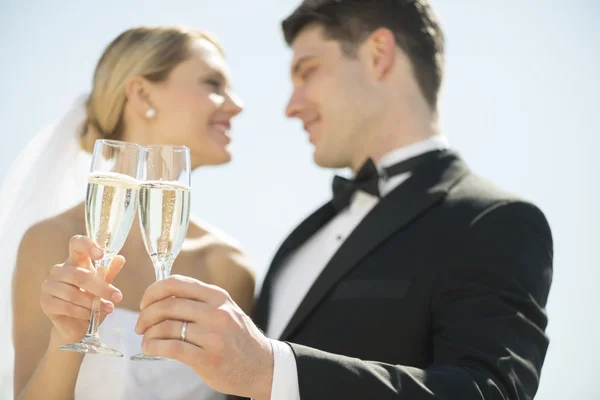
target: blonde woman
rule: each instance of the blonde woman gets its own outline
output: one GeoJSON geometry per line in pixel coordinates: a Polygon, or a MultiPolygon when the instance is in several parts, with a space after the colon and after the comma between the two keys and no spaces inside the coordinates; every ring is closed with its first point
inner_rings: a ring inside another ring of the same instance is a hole
{"type": "MultiPolygon", "coordinates": [[[[91,307],[91,295],[80,290],[77,272],[61,267],[69,252],[65,245],[73,235],[85,233],[84,206],[82,202],[58,215],[49,218],[51,209],[46,209],[47,218],[29,227],[20,242],[13,279],[14,395],[19,399],[157,399],[208,399],[225,397],[211,390],[189,367],[174,361],[158,362],[130,361],[128,356],[140,352],[141,337],[134,333],[142,293],[155,279],[151,262],[145,250],[139,230],[133,229],[121,253],[124,258],[116,258],[111,271],[113,300],[103,300],[102,312],[111,315],[103,320],[100,330],[102,339],[125,354],[124,358],[89,356],[58,350],[59,345],[76,341],[86,333],[91,307]]],[[[70,163],[80,151],[90,152],[96,139],[109,138],[141,144],[175,144],[189,146],[193,167],[227,163],[231,157],[229,150],[231,120],[242,111],[242,106],[230,91],[230,74],[221,48],[217,42],[202,32],[175,27],[140,27],[121,33],[105,50],[96,67],[91,94],[82,102],[78,102],[62,121],[37,144],[40,156],[48,164],[38,172],[47,173],[55,168],[64,173],[59,164],[70,163]],[[68,147],[78,139],[80,146],[68,147]],[[63,143],[60,148],[43,147],[50,146],[63,143]]],[[[240,307],[250,313],[255,287],[254,273],[236,243],[196,220],[190,223],[188,235],[172,272],[192,277],[226,289],[240,307]]],[[[60,185],[73,185],[73,181],[27,176],[40,182],[35,194],[45,206],[66,196],[60,185]]],[[[5,216],[4,222],[10,226],[10,218],[27,215],[22,197],[13,201],[16,212],[5,216]]],[[[39,164],[40,160],[24,157],[18,162],[39,164]]]]}

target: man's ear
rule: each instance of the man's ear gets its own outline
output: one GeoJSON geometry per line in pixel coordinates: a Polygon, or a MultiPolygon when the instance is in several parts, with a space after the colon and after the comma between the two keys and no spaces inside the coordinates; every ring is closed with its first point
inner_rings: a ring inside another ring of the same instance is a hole
{"type": "Polygon", "coordinates": [[[376,80],[381,80],[387,76],[394,64],[397,53],[396,42],[393,34],[388,28],[379,28],[370,34],[364,44],[364,48],[372,78],[376,80]]]}

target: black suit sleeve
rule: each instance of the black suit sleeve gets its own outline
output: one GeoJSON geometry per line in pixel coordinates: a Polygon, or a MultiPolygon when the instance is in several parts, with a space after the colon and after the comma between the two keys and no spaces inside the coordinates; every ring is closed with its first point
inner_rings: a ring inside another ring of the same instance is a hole
{"type": "Polygon", "coordinates": [[[465,236],[464,249],[456,249],[461,254],[452,265],[442,266],[433,286],[432,310],[433,338],[433,363],[426,369],[368,361],[337,355],[290,343],[296,358],[301,399],[316,400],[340,398],[372,399],[441,400],[486,400],[533,399],[538,386],[541,368],[548,345],[548,339],[544,332],[547,322],[545,307],[551,283],[553,251],[550,229],[544,216],[536,207],[527,203],[516,202],[496,205],[488,209],[473,220],[465,236]]]}

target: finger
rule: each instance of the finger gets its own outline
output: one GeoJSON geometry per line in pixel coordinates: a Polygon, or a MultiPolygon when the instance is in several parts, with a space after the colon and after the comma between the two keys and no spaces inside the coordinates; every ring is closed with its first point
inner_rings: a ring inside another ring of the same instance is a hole
{"type": "Polygon", "coordinates": [[[80,235],[76,235],[71,238],[69,242],[69,255],[67,260],[67,264],[85,267],[89,264],[89,259],[95,260],[99,260],[103,257],[104,253],[101,248],[88,237],[80,235]]]}
{"type": "MultiPolygon", "coordinates": [[[[82,320],[90,320],[91,310],[46,294],[42,296],[40,303],[43,311],[50,319],[54,319],[60,316],[65,316],[82,320]]],[[[114,305],[111,303],[105,303],[101,305],[101,312],[108,314],[112,313],[114,310],[114,305]]]]}
{"type": "Polygon", "coordinates": [[[93,299],[93,295],[74,286],[63,282],[48,279],[42,283],[42,293],[44,293],[71,303],[91,310],[93,299]]]}
{"type": "Polygon", "coordinates": [[[64,266],[60,274],[55,279],[82,289],[96,296],[115,302],[120,302],[122,299],[122,292],[114,286],[108,283],[94,272],[80,267],[64,266]]]}
{"type": "MultiPolygon", "coordinates": [[[[189,343],[209,352],[220,354],[226,346],[224,336],[220,334],[208,331],[206,326],[192,322],[188,322],[186,328],[185,342],[189,343]]],[[[144,343],[153,340],[181,340],[181,334],[184,322],[173,320],[165,320],[149,328],[144,334],[142,342],[143,347],[144,343]]]]}
{"type": "MultiPolygon", "coordinates": [[[[49,279],[42,284],[42,293],[85,308],[91,311],[93,303],[93,295],[80,289],[75,286],[49,279]]],[[[115,309],[113,303],[104,299],[100,299],[103,309],[111,310],[115,309]]]]}
{"type": "MultiPolygon", "coordinates": [[[[160,322],[157,324],[152,326],[144,332],[143,342],[155,339],[172,339],[181,340],[181,334],[184,322],[177,320],[166,320],[160,322]]],[[[188,321],[186,329],[186,342],[197,345],[196,341],[192,339],[201,335],[202,334],[202,330],[198,324],[188,321]]]]}
{"type": "Polygon", "coordinates": [[[106,282],[111,283],[116,276],[121,270],[123,267],[125,263],[125,258],[122,256],[116,256],[112,261],[110,265],[106,276],[105,279],[106,282]]]}
{"type": "Polygon", "coordinates": [[[142,347],[144,354],[155,356],[161,356],[176,360],[189,365],[202,363],[204,353],[202,349],[190,343],[178,340],[166,339],[153,339],[144,342],[142,347]]]}
{"type": "Polygon", "coordinates": [[[173,275],[166,279],[155,282],[146,289],[140,304],[140,309],[143,310],[151,304],[173,296],[179,298],[186,298],[213,305],[218,306],[225,302],[229,296],[226,291],[216,286],[207,284],[195,279],[178,275],[173,275]]]}
{"type": "Polygon", "coordinates": [[[208,320],[209,306],[204,303],[197,301],[188,299],[171,297],[160,301],[156,302],[141,311],[138,321],[135,328],[135,332],[139,334],[144,334],[147,329],[166,320],[189,321],[204,321],[208,320]]]}

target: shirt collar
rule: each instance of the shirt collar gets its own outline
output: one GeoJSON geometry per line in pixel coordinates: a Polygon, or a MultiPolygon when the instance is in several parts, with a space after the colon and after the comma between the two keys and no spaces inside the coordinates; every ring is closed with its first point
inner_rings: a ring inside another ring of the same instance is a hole
{"type": "Polygon", "coordinates": [[[381,196],[385,196],[410,176],[410,173],[403,174],[389,178],[382,174],[382,169],[427,152],[437,150],[444,150],[450,147],[447,138],[441,135],[437,135],[427,139],[405,146],[393,150],[382,157],[377,164],[379,170],[382,177],[379,182],[381,196]]]}
{"type": "Polygon", "coordinates": [[[445,136],[437,135],[427,139],[398,148],[389,152],[382,157],[377,164],[378,169],[391,166],[400,162],[427,152],[435,150],[443,150],[449,148],[449,143],[445,136]]]}
{"type": "MultiPolygon", "coordinates": [[[[407,179],[411,173],[402,174],[387,178],[383,172],[383,168],[388,167],[408,159],[430,151],[439,150],[444,150],[450,148],[449,143],[446,137],[438,134],[429,138],[393,150],[385,154],[376,165],[379,171],[381,177],[379,181],[379,188],[381,197],[385,196],[407,179]]],[[[366,199],[376,199],[375,197],[363,192],[357,192],[353,197],[350,206],[351,210],[359,206],[363,202],[358,199],[368,200],[366,199]]]]}

